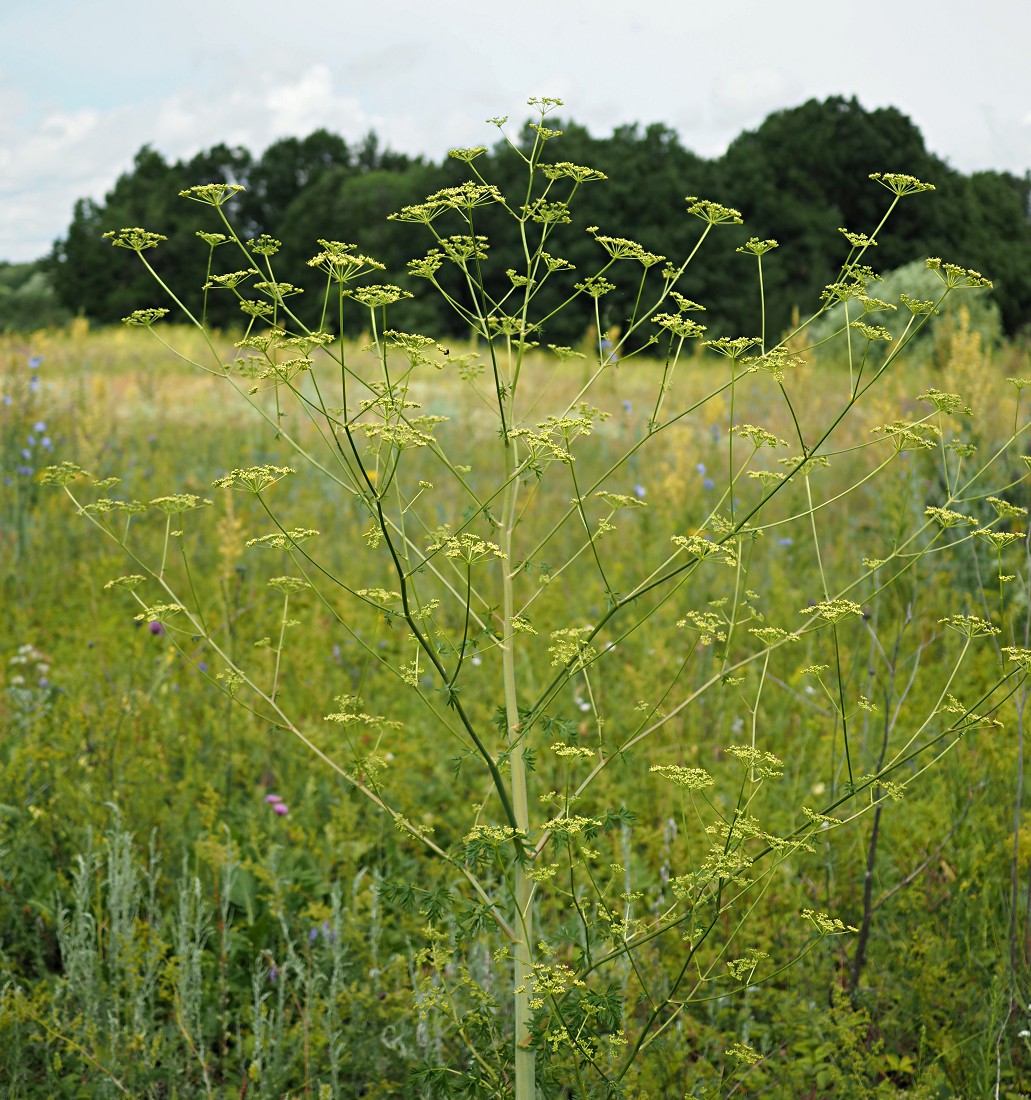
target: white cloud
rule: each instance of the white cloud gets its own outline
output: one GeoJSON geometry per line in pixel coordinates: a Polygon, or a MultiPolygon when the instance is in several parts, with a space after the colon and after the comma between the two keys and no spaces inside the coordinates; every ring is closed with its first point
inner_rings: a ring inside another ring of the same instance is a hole
{"type": "Polygon", "coordinates": [[[150,143],[168,158],[187,157],[220,141],[258,152],[278,138],[324,126],[352,141],[374,128],[385,145],[438,158],[451,146],[490,143],[497,136],[484,118],[508,113],[515,128],[525,119],[528,94],[560,95],[568,102],[562,113],[602,135],[625,123],[665,123],[677,129],[685,145],[703,156],[715,156],[743,129],[756,127],[769,112],[833,94],[856,95],[867,109],[892,104],[914,119],[932,149],[965,171],[995,167],[1023,173],[1031,163],[1031,75],[1023,56],[1031,26],[1028,0],[985,0],[976,14],[965,0],[940,0],[935,21],[916,5],[891,7],[891,34],[871,40],[869,7],[817,5],[814,0],[759,4],[752,0],[721,0],[715,24],[681,0],[627,6],[622,0],[556,5],[553,0],[523,0],[519,19],[539,34],[501,35],[479,0],[451,0],[432,6],[385,0],[376,5],[327,5],[321,0],[292,0],[286,15],[269,0],[249,0],[244,20],[235,6],[183,0],[174,9],[130,7],[127,0],[95,0],[89,5],[61,3],[60,35],[45,5],[0,4],[0,39],[20,44],[0,64],[0,258],[32,259],[66,229],[76,197],[101,198],[141,145],[150,143]]]}
{"type": "Polygon", "coordinates": [[[355,140],[372,129],[384,130],[384,117],[364,110],[357,98],[340,94],[327,65],[313,65],[299,76],[291,72],[267,75],[261,94],[253,94],[248,83],[226,82],[213,87],[192,85],[154,102],[143,100],[107,111],[88,108],[71,111],[52,111],[34,119],[27,100],[10,91],[0,91],[0,166],[4,176],[0,190],[0,258],[18,261],[34,259],[45,253],[69,223],[74,203],[81,196],[100,200],[142,145],[151,144],[168,159],[186,158],[218,142],[243,145],[256,154],[279,137],[306,134],[322,125],[355,140]]]}

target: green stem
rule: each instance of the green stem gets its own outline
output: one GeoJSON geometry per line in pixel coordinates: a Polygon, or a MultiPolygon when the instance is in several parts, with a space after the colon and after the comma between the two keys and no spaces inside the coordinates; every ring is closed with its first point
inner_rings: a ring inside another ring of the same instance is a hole
{"type": "MultiPolygon", "coordinates": [[[[516,633],[512,625],[516,614],[514,585],[517,572],[512,569],[513,532],[517,513],[519,481],[511,475],[517,461],[517,442],[510,440],[504,450],[508,487],[506,491],[500,536],[504,555],[502,649],[503,677],[511,788],[511,798],[515,826],[523,837],[529,834],[527,778],[524,756],[524,741],[521,735],[516,677],[516,633]]],[[[515,1100],[535,1100],[535,1052],[530,1045],[533,914],[532,909],[532,883],[527,874],[528,867],[522,853],[517,851],[514,869],[514,910],[511,923],[519,935],[513,950],[513,989],[515,1024],[515,1100]]]]}

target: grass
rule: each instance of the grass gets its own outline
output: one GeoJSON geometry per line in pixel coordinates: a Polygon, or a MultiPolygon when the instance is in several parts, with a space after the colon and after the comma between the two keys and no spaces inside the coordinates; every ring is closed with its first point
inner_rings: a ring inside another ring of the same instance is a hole
{"type": "MultiPolygon", "coordinates": [[[[7,640],[0,752],[6,790],[0,810],[0,1075],[8,1096],[136,1095],[421,1096],[442,1088],[428,1067],[468,1060],[446,1018],[483,1009],[479,1044],[497,1044],[490,994],[496,964],[485,949],[474,953],[471,980],[444,964],[446,1002],[422,1019],[411,1006],[443,997],[426,951],[426,907],[449,877],[283,733],[226,704],[208,652],[135,623],[129,600],[102,587],[127,566],[62,499],[16,466],[66,460],[124,480],[118,491],[142,499],[185,490],[217,499],[190,532],[203,599],[218,617],[226,647],[242,653],[275,628],[278,611],[264,583],[278,565],[242,545],[269,525],[250,501],[211,489],[214,476],[245,463],[277,462],[277,448],[261,418],[226,404],[219,381],[176,364],[139,331],[85,333],[80,329],[0,345],[0,438],[3,455],[0,636],[7,640]],[[270,793],[290,808],[277,815],[270,793]]],[[[695,964],[696,1001],[670,1024],[630,1082],[628,1095],[681,1097],[718,1084],[728,1047],[743,1039],[764,1055],[736,1077],[738,1096],[894,1096],[1018,1095],[1028,1090],[1026,891],[1031,856],[1026,829],[1014,830],[1020,716],[1012,701],[999,709],[1005,732],[973,731],[907,798],[884,809],[872,880],[873,923],[860,983],[851,1000],[841,994],[856,949],[854,936],[813,941],[797,914],[807,907],[859,924],[872,821],[775,864],[748,895],[750,939],[733,949],[763,951],[779,963],[807,950],[799,965],[756,986],[727,980],[719,942],[695,964]]],[[[401,702],[392,678],[365,657],[369,647],[406,660],[403,631],[369,614],[349,633],[313,598],[291,606],[300,622],[282,674],[287,700],[328,754],[381,756],[397,801],[420,806],[438,844],[458,844],[467,825],[461,811],[486,797],[436,710],[401,702]],[[361,693],[405,729],[373,731],[356,747],[321,722],[335,695],[361,693]]],[[[658,765],[702,766],[719,776],[716,803],[732,806],[739,777],[725,745],[747,738],[757,680],[707,694],[603,779],[592,806],[633,789],[638,816],[599,834],[596,872],[613,907],[658,914],[706,838],[676,824],[692,818],[691,803],[649,770],[658,765]]],[[[727,403],[718,397],[669,431],[660,456],[628,462],[623,490],[648,504],[623,514],[609,550],[612,588],[668,553],[656,536],[700,525],[727,461],[727,403]]],[[[842,780],[842,752],[817,681],[799,673],[819,655],[805,644],[775,652],[756,718],[763,744],[785,761],[785,776],[762,790],[763,826],[789,830],[798,804],[817,806],[842,780]]],[[[675,622],[733,590],[715,573],[659,609],[660,630],[620,638],[612,675],[567,689],[551,707],[590,744],[590,710],[627,714],[679,674],[668,710],[715,672],[712,650],[675,622]]],[[[1023,349],[971,350],[960,329],[944,330],[933,358],[899,370],[894,391],[844,424],[837,457],[819,487],[827,500],[872,467],[871,429],[933,385],[949,391],[975,378],[985,410],[1013,403],[1005,378],[1023,370],[1023,349]]],[[[881,693],[854,727],[859,771],[877,762],[886,716],[925,709],[953,640],[939,631],[904,633],[891,677],[866,678],[879,659],[865,623],[847,635],[848,682],[881,693]]],[[[913,454],[892,488],[855,493],[838,526],[821,528],[822,568],[842,577],[887,543],[899,522],[938,500],[935,462],[913,454]]],[[[786,621],[813,599],[814,553],[800,498],[788,494],[754,549],[752,604],[771,622],[786,621]]],[[[587,481],[642,432],[661,380],[661,364],[633,361],[610,371],[591,398],[610,412],[576,474],[587,481]]],[[[356,586],[383,583],[357,511],[299,477],[284,500],[284,522],[315,526],[331,538],[328,558],[356,586]]],[[[990,562],[967,553],[948,566],[929,554],[898,597],[897,621],[918,604],[925,619],[979,609],[974,593],[990,562]]],[[[662,941],[638,957],[642,973],[611,967],[587,1018],[603,1030],[648,1013],[645,990],[672,980],[662,941]]],[[[414,399],[462,424],[460,462],[473,459],[493,428],[452,372],[421,380],[414,399]]],[[[792,380],[815,424],[848,372],[820,361],[792,380]]],[[[721,383],[720,360],[682,363],[669,401],[685,408],[721,383]]],[[[530,392],[569,399],[586,380],[576,363],[556,370],[540,358],[529,361],[530,392]]],[[[771,413],[771,381],[761,377],[734,415],[789,438],[793,427],[771,413]]],[[[556,577],[532,611],[541,636],[563,625],[568,593],[556,577]]],[[[973,701],[996,667],[990,653],[965,671],[962,698],[973,701]]],[[[1009,625],[1026,617],[1027,565],[1015,561],[1022,580],[1001,609],[1009,625]]],[[[556,484],[526,510],[526,524],[562,505],[571,488],[556,484]]],[[[571,764],[541,755],[539,775],[561,789],[571,764]]],[[[564,562],[578,542],[561,531],[539,557],[564,562]]],[[[474,718],[488,724],[495,699],[470,700],[474,718]]],[[[579,594],[600,614],[604,594],[598,585],[579,594]]],[[[527,671],[531,687],[547,682],[545,664],[527,671]]],[[[171,343],[191,348],[194,336],[172,328],[171,343]]],[[[575,943],[576,908],[567,905],[568,943],[575,943]]]]}

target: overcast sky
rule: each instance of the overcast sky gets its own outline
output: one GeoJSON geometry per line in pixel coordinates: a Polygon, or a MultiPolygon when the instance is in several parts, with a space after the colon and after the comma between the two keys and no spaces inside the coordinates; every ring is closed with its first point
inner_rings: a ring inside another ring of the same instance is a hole
{"type": "Polygon", "coordinates": [[[684,145],[705,156],[718,155],[741,130],[755,127],[773,110],[836,94],[855,95],[866,109],[896,105],[919,126],[930,149],[963,171],[993,168],[1024,174],[1031,166],[1031,0],[831,3],[818,0],[512,0],[503,4],[477,0],[177,0],[156,5],[126,0],[0,0],[0,260],[30,260],[44,254],[67,227],[76,197],[101,198],[145,142],[174,159],[222,141],[259,152],[274,140],[324,126],[353,140],[373,128],[391,148],[438,158],[454,145],[492,144],[497,134],[484,120],[505,113],[521,123],[529,95],[559,95],[569,116],[600,135],[625,122],[663,122],[678,130],[684,145]]]}

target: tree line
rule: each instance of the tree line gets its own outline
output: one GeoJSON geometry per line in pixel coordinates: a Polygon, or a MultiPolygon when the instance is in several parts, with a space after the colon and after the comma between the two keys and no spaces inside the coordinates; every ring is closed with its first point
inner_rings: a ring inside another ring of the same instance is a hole
{"type": "MultiPolygon", "coordinates": [[[[812,309],[824,285],[833,278],[850,247],[838,229],[870,233],[887,205],[885,192],[868,178],[871,172],[902,171],[936,184],[937,193],[902,205],[871,263],[884,273],[918,257],[938,256],[989,275],[1005,333],[1015,334],[1031,323],[1031,177],[993,171],[964,175],[927,150],[919,129],[895,107],[867,111],[854,99],[836,97],[773,113],[755,130],[740,134],[719,158],[705,159],[685,148],[676,132],[662,124],[619,126],[608,137],[595,137],[575,121],[551,122],[562,133],[552,159],[588,165],[609,177],[581,188],[568,223],[557,227],[549,249],[577,266],[570,283],[595,269],[602,253],[585,229],[593,225],[679,262],[698,240],[698,222],[684,213],[687,194],[709,198],[741,210],[745,225],[725,228],[720,245],[701,250],[680,289],[707,308],[710,333],[751,334],[759,325],[753,258],[734,252],[750,236],[776,239],[782,247],[763,264],[768,323],[773,330],[786,328],[795,309],[812,309]]],[[[247,188],[233,202],[233,222],[245,236],[270,235],[283,242],[274,262],[277,276],[314,292],[321,278],[305,265],[321,238],[351,242],[387,266],[383,278],[416,294],[392,318],[392,324],[441,336],[458,327],[441,302],[407,274],[407,262],[422,255],[434,242],[420,227],[387,219],[389,214],[469,177],[468,166],[445,155],[437,162],[384,149],[374,133],[355,144],[322,128],[303,138],[283,138],[256,157],[244,148],[219,144],[186,160],[170,161],[146,146],[102,201],[79,199],[66,234],[29,274],[45,273],[58,311],[110,324],[143,305],[166,305],[149,274],[102,238],[104,231],[138,225],[170,237],[152,256],[161,276],[175,289],[199,288],[206,280],[208,249],[195,233],[216,230],[210,209],[180,198],[178,192],[198,183],[232,181],[247,188]]],[[[488,207],[478,212],[477,230],[492,240],[486,268],[488,288],[500,292],[508,285],[505,271],[518,265],[510,235],[498,233],[500,211],[488,207]]],[[[501,141],[475,161],[483,176],[504,191],[519,178],[519,153],[501,141]]],[[[591,320],[587,304],[541,338],[566,344],[579,338],[591,320]]],[[[234,296],[210,294],[208,318],[229,327],[243,321],[234,296]]],[[[627,303],[618,293],[605,296],[604,325],[619,325],[627,303]]],[[[227,249],[215,249],[216,264],[224,251],[229,271],[240,265],[227,249]]],[[[4,298],[0,271],[0,326],[13,289],[4,298]]]]}

